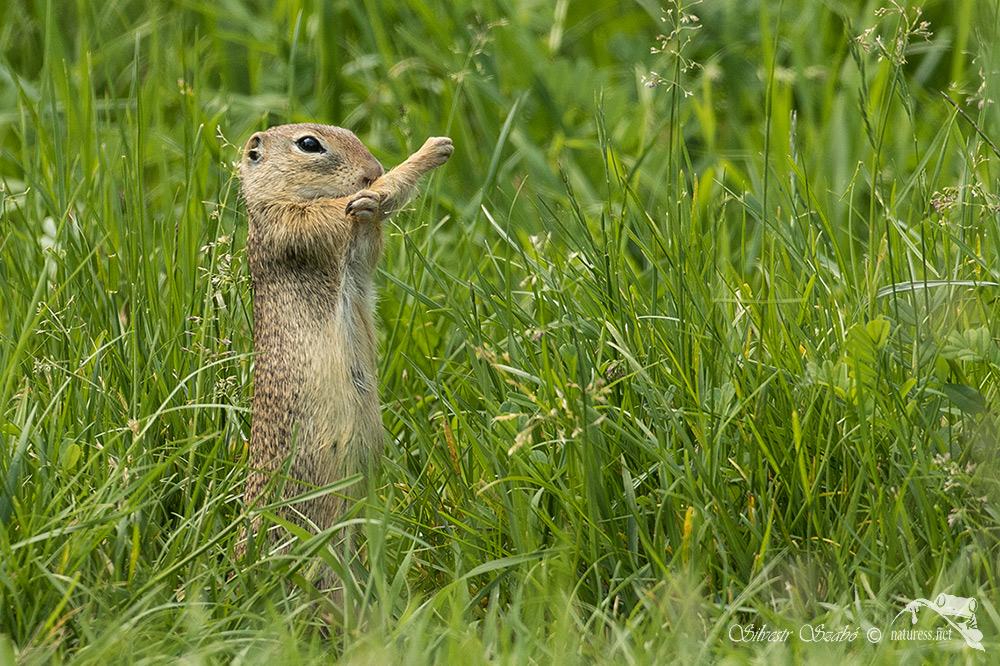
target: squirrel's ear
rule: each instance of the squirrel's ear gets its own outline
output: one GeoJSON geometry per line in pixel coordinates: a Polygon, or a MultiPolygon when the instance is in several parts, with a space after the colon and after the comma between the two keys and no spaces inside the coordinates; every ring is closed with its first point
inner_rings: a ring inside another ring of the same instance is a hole
{"type": "Polygon", "coordinates": [[[263,132],[257,132],[249,140],[246,146],[244,153],[246,160],[252,163],[255,163],[259,161],[261,157],[261,151],[260,149],[263,142],[263,132]]]}

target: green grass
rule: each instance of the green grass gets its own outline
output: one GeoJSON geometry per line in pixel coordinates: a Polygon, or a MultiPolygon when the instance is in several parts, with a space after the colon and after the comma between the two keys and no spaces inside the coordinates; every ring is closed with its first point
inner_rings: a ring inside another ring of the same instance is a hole
{"type": "Polygon", "coordinates": [[[0,663],[109,663],[401,663],[985,663],[1000,650],[1000,494],[997,459],[1000,388],[1000,154],[999,8],[995,1],[926,0],[921,17],[869,2],[715,0],[685,8],[700,20],[683,24],[648,1],[344,2],[11,2],[0,12],[0,663]],[[433,135],[451,135],[457,152],[421,189],[422,196],[387,224],[387,252],[380,269],[381,387],[388,446],[370,496],[347,518],[360,526],[364,557],[350,572],[355,608],[332,634],[325,628],[334,612],[301,572],[329,536],[300,533],[295,552],[236,565],[233,546],[242,524],[253,358],[245,222],[232,166],[246,137],[269,124],[324,121],[350,128],[390,167],[433,135]],[[986,655],[960,641],[865,641],[869,627],[887,628],[909,600],[942,593],[976,598],[986,655]],[[733,642],[733,626],[792,630],[784,645],[733,642]],[[805,625],[860,629],[859,640],[827,644],[802,640],[805,625]]]}

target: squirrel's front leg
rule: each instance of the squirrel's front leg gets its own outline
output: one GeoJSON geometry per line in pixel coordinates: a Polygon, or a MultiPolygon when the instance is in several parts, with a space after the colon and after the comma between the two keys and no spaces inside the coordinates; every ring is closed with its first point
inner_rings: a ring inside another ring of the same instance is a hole
{"type": "Polygon", "coordinates": [[[390,215],[406,201],[421,176],[446,162],[454,150],[451,139],[446,137],[432,137],[426,141],[422,147],[405,161],[372,183],[369,189],[360,191],[351,197],[346,211],[349,215],[354,214],[359,220],[381,219],[390,215]],[[371,210],[372,193],[377,195],[376,205],[370,217],[367,211],[371,210]]]}

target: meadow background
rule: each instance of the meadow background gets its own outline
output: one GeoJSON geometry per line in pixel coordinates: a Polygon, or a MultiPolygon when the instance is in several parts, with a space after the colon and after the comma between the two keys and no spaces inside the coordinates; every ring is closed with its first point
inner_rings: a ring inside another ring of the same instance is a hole
{"type": "Polygon", "coordinates": [[[645,0],[157,1],[4,1],[0,15],[0,664],[73,663],[500,663],[984,663],[1000,649],[997,427],[1000,383],[999,3],[985,0],[872,1],[712,0],[680,7],[645,0]],[[300,572],[329,536],[301,533],[294,554],[234,563],[250,421],[252,325],[243,215],[233,170],[240,148],[253,131],[293,120],[350,127],[388,168],[435,135],[451,135],[457,152],[386,227],[387,249],[378,277],[386,455],[369,497],[349,518],[362,533],[364,561],[351,571],[353,610],[331,634],[332,610],[300,572]],[[956,640],[867,642],[865,630],[940,626],[893,619],[910,599],[943,593],[977,598],[985,655],[956,640]],[[801,624],[861,630],[855,642],[823,644],[798,638],[801,624]],[[785,645],[733,642],[731,626],[792,630],[785,645]]]}

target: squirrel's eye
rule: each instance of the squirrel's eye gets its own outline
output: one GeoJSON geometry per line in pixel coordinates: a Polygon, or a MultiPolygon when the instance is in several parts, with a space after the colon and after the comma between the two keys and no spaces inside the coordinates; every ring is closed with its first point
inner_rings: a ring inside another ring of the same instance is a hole
{"type": "Polygon", "coordinates": [[[299,148],[305,152],[314,153],[324,152],[323,146],[318,139],[312,136],[305,136],[298,139],[296,143],[299,148]]]}

